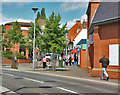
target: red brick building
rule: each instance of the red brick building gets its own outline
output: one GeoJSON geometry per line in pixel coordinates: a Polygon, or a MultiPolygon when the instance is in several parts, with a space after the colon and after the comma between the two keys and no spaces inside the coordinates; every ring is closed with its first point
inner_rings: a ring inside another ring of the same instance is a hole
{"type": "Polygon", "coordinates": [[[76,21],[76,24],[69,30],[68,37],[68,41],[70,41],[69,44],[70,44],[69,53],[69,58],[70,56],[74,58],[75,61],[76,57],[78,61],[77,64],[78,62],[77,66],[78,64],[81,68],[85,68],[86,66],[86,48],[87,34],[87,26],[85,21],[84,19],[83,24],[81,24],[81,21],[76,21]],[[73,54],[72,52],[73,50],[73,54]]]}
{"type": "MultiPolygon", "coordinates": [[[[21,26],[22,34],[25,35],[26,38],[28,34],[27,32],[30,27],[31,27],[31,23],[19,22],[20,26],[21,26]]],[[[29,51],[28,50],[24,48],[24,49],[19,46],[19,44],[15,44],[15,52],[18,53],[20,52],[21,53],[25,56],[26,56],[27,59],[29,55],[29,51]]],[[[3,26],[5,26],[5,33],[3,33],[3,36],[6,32],[7,34],[7,31],[11,29],[13,27],[13,23],[16,23],[14,22],[9,22],[11,23],[7,23],[3,26]]],[[[8,49],[10,48],[4,48],[4,51],[9,50],[13,52],[14,51],[13,48],[8,49]]]]}
{"type": "Polygon", "coordinates": [[[99,60],[104,54],[110,61],[110,63],[107,69],[107,71],[109,75],[110,78],[117,78],[118,80],[120,71],[119,69],[120,67],[120,34],[119,29],[120,21],[120,17],[118,14],[119,4],[120,6],[119,2],[105,2],[91,1],[88,6],[87,13],[86,13],[88,17],[88,27],[87,25],[88,33],[88,38],[87,38],[89,42],[87,44],[88,46],[87,51],[87,64],[88,70],[91,74],[93,76],[101,76],[102,74],[102,67],[100,62],[99,64],[99,60]]]}

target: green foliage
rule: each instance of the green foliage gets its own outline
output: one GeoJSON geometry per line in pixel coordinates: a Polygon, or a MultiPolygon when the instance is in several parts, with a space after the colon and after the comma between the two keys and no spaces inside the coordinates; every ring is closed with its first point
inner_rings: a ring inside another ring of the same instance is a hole
{"type": "Polygon", "coordinates": [[[5,29],[4,31],[5,27],[2,23],[1,27],[2,31],[1,29],[2,33],[5,33],[5,29]]]}
{"type": "Polygon", "coordinates": [[[16,48],[14,47],[16,43],[17,44],[21,42],[21,40],[24,40],[24,35],[22,35],[22,31],[20,26],[18,22],[16,21],[17,22],[13,23],[13,29],[11,29],[6,32],[9,32],[4,35],[5,39],[2,40],[3,44],[6,48],[16,48]]]}
{"type": "Polygon", "coordinates": [[[46,19],[45,9],[43,7],[41,11],[41,17],[40,15],[41,19],[46,19]]]}
{"type": "Polygon", "coordinates": [[[54,52],[59,54],[63,52],[65,47],[66,47],[67,44],[66,43],[65,34],[67,33],[66,26],[68,24],[63,25],[61,29],[60,27],[61,15],[58,13],[56,16],[53,11],[51,15],[47,20],[46,18],[46,22],[45,29],[43,31],[43,35],[41,35],[41,37],[42,41],[40,42],[42,42],[41,45],[44,50],[45,48],[45,51],[49,53],[52,52],[52,53],[54,52]]]}
{"type": "MultiPolygon", "coordinates": [[[[28,36],[26,39],[26,48],[28,48],[31,52],[33,49],[33,44],[34,30],[34,24],[32,22],[31,27],[30,29],[29,27],[28,36]]],[[[41,31],[40,33],[41,29],[38,22],[36,20],[35,29],[35,34],[36,34],[35,38],[36,38],[35,42],[38,48],[40,46],[39,39],[38,41],[41,31]]]]}
{"type": "MultiPolygon", "coordinates": [[[[5,57],[11,59],[13,53],[11,52],[13,51],[6,50],[8,51],[3,51],[4,58],[5,57]]],[[[25,59],[26,58],[23,54],[19,53],[17,53],[15,54],[17,58],[21,59],[25,59]]]]}
{"type": "Polygon", "coordinates": [[[11,59],[13,53],[11,52],[13,51],[10,51],[6,50],[8,51],[3,51],[4,58],[5,57],[11,59]]]}
{"type": "MultiPolygon", "coordinates": [[[[35,28],[36,38],[36,42],[35,42],[37,46],[38,49],[39,47],[39,50],[45,51],[47,53],[52,53],[54,52],[60,54],[64,51],[64,47],[65,48],[67,44],[65,43],[67,42],[65,36],[66,32],[67,34],[66,26],[67,24],[64,25],[60,28],[61,15],[58,13],[56,16],[53,11],[50,17],[45,19],[45,28],[46,29],[42,30],[42,35],[41,32],[41,28],[39,24],[40,23],[36,21],[35,26],[36,24],[35,28]]],[[[27,39],[31,39],[27,41],[28,45],[27,43],[27,48],[29,48],[32,52],[33,47],[33,43],[34,29],[34,25],[32,22],[31,26],[33,27],[29,28],[28,35],[29,38],[27,39]]],[[[42,17],[45,10],[44,7],[41,11],[41,17],[42,17]]]]}
{"type": "Polygon", "coordinates": [[[15,54],[17,58],[22,59],[26,59],[26,55],[25,57],[24,55],[20,53],[17,53],[15,54]]]}
{"type": "Polygon", "coordinates": [[[41,18],[40,17],[40,12],[38,11],[37,15],[37,19],[41,18]]]}

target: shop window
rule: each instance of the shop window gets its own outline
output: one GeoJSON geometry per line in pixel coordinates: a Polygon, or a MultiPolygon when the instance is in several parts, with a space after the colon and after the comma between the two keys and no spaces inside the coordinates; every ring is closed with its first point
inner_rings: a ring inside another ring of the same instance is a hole
{"type": "Polygon", "coordinates": [[[119,44],[111,44],[113,45],[109,45],[109,61],[110,61],[109,65],[112,66],[119,66],[119,44]]]}

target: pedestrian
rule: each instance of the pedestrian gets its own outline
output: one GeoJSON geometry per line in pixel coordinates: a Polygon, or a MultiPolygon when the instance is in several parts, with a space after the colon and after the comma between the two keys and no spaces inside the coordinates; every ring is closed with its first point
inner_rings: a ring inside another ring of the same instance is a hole
{"type": "Polygon", "coordinates": [[[107,67],[109,64],[109,59],[105,58],[105,56],[103,56],[99,61],[101,64],[102,62],[102,67],[103,73],[101,77],[102,81],[104,78],[104,74],[106,77],[108,82],[109,78],[109,76],[106,71],[107,67]]]}
{"type": "Polygon", "coordinates": [[[66,66],[68,66],[68,65],[69,60],[67,56],[66,61],[66,66]]]}
{"type": "Polygon", "coordinates": [[[73,67],[74,65],[74,58],[72,56],[71,61],[73,67]]]}
{"type": "Polygon", "coordinates": [[[15,61],[15,65],[17,62],[17,57],[15,55],[15,60],[14,58],[15,61]]]}
{"type": "Polygon", "coordinates": [[[71,67],[71,57],[69,57],[69,64],[71,67]]]}
{"type": "Polygon", "coordinates": [[[46,63],[47,61],[44,55],[44,58],[42,60],[43,64],[43,68],[45,68],[47,66],[46,63]]]}
{"type": "Polygon", "coordinates": [[[78,55],[76,58],[76,62],[77,62],[76,66],[78,66],[78,55]]]}
{"type": "Polygon", "coordinates": [[[65,66],[66,60],[65,56],[64,58],[63,56],[63,66],[65,66]]]}

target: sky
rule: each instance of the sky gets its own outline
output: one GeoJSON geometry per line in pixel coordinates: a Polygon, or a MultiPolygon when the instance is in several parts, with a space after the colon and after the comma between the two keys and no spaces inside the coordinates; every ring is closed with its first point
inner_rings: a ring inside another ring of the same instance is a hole
{"type": "MultiPolygon", "coordinates": [[[[8,22],[16,21],[16,20],[20,22],[29,22],[34,21],[34,14],[32,10],[33,7],[37,7],[39,12],[40,12],[42,8],[45,8],[45,11],[47,18],[51,15],[52,11],[56,12],[54,13],[56,14],[60,13],[60,14],[62,18],[60,24],[61,22],[61,25],[65,24],[67,21],[67,28],[70,29],[76,22],[76,20],[81,20],[82,23],[83,19],[86,19],[87,20],[86,12],[88,5],[89,0],[70,0],[72,1],[68,0],[48,0],[50,1],[44,0],[27,0],[27,3],[26,0],[3,0],[1,4],[2,7],[0,9],[0,18],[2,15],[2,20],[0,21],[0,25],[3,24],[7,23],[8,22]]],[[[36,14],[37,16],[37,13],[36,14]]]]}

